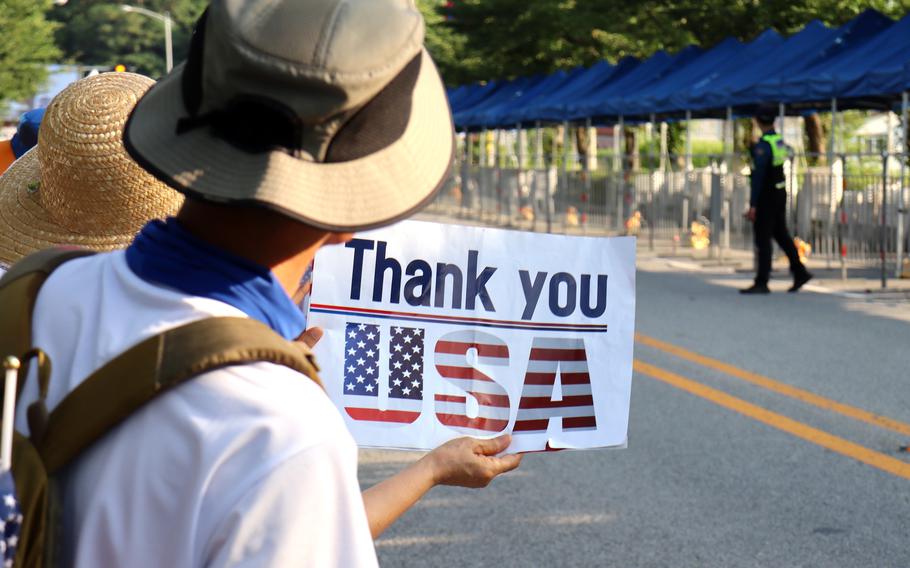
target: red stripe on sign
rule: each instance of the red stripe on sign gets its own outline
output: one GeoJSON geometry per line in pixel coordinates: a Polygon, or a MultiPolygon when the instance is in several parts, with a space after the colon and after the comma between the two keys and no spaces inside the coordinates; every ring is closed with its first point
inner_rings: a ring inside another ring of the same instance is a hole
{"type": "Polygon", "coordinates": [[[571,373],[564,372],[560,374],[560,380],[561,384],[569,385],[590,384],[590,377],[587,372],[571,373]]]}
{"type": "Polygon", "coordinates": [[[510,408],[510,401],[508,395],[498,395],[472,392],[471,394],[476,398],[479,405],[483,406],[503,408],[510,408]]]}
{"type": "Polygon", "coordinates": [[[587,359],[585,349],[558,349],[532,348],[530,354],[530,360],[561,361],[582,361],[587,359]]]}
{"type": "MultiPolygon", "coordinates": [[[[533,420],[518,420],[513,428],[513,432],[546,431],[550,419],[537,419],[533,420]]],[[[592,416],[584,417],[566,417],[562,418],[562,429],[589,428],[596,427],[596,418],[592,416]]]]}
{"type": "Polygon", "coordinates": [[[465,367],[457,367],[453,366],[437,365],[436,367],[441,376],[445,378],[462,379],[468,379],[491,382],[493,380],[473,368],[465,367]]]}
{"type": "Polygon", "coordinates": [[[466,397],[462,396],[445,395],[437,394],[435,396],[435,400],[441,402],[466,403],[466,397]]]}
{"type": "Polygon", "coordinates": [[[350,416],[356,420],[361,421],[383,422],[404,423],[413,423],[420,416],[420,412],[416,412],[396,410],[388,410],[384,411],[376,409],[371,409],[355,407],[345,407],[345,409],[350,416]]]}
{"type": "Polygon", "coordinates": [[[473,348],[477,349],[478,356],[494,357],[505,358],[509,358],[509,351],[507,346],[502,346],[486,344],[446,341],[438,341],[435,350],[436,353],[456,354],[465,354],[469,349],[473,348]]]}
{"type": "Polygon", "coordinates": [[[466,416],[440,413],[436,413],[437,418],[444,424],[450,426],[469,428],[493,432],[498,432],[504,429],[508,424],[508,420],[500,420],[481,418],[477,418],[471,419],[466,416]]]}
{"type": "Polygon", "coordinates": [[[565,396],[562,400],[554,401],[547,397],[523,397],[520,402],[519,409],[554,408],[576,407],[585,406],[594,406],[593,397],[590,395],[580,395],[578,396],[565,396]]]}
{"type": "Polygon", "coordinates": [[[527,372],[525,376],[525,384],[540,385],[553,385],[555,382],[556,373],[527,372]]]}
{"type": "MultiPolygon", "coordinates": [[[[556,373],[527,372],[525,376],[525,384],[540,385],[553,385],[555,382],[556,373]]],[[[590,375],[586,372],[576,373],[570,373],[560,372],[560,380],[561,384],[570,385],[590,384],[590,375]]]]}
{"type": "Polygon", "coordinates": [[[562,425],[564,429],[579,428],[589,428],[596,427],[596,420],[595,416],[589,416],[585,417],[566,417],[562,419],[562,425]]]}
{"type": "MultiPolygon", "coordinates": [[[[471,392],[471,395],[476,398],[479,405],[489,407],[506,408],[510,408],[510,401],[508,395],[496,395],[483,393],[471,392]]],[[[436,401],[443,402],[466,403],[466,397],[461,396],[443,395],[438,394],[434,396],[436,401]]]]}
{"type": "Polygon", "coordinates": [[[546,431],[550,419],[538,419],[536,420],[518,420],[513,428],[513,432],[532,431],[546,431]]]}

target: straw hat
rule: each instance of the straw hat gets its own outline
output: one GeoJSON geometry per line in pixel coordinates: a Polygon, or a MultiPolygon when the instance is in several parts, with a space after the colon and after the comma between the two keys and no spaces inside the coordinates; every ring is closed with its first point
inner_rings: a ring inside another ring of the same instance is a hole
{"type": "Polygon", "coordinates": [[[339,231],[354,231],[385,225],[408,216],[427,203],[446,180],[453,156],[454,136],[450,110],[438,72],[423,46],[424,21],[411,0],[214,0],[196,27],[187,62],[162,79],[138,104],[124,131],[124,143],[133,158],[157,177],[187,195],[218,202],[251,203],[271,209],[315,227],[339,231]]]}
{"type": "Polygon", "coordinates": [[[75,245],[103,251],[126,247],[146,222],[173,214],[182,202],[182,196],[154,178],[132,161],[122,145],[123,125],[136,103],[154,82],[146,77],[130,73],[106,73],[80,80],[70,85],[54,98],[47,109],[38,135],[38,145],[15,162],[0,178],[0,262],[11,263],[32,252],[56,245],[75,245]]]}

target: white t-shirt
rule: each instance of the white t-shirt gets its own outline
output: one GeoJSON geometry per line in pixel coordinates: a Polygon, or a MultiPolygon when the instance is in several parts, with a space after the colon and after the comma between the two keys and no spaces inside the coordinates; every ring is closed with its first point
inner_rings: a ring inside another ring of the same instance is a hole
{"type": "MultiPolygon", "coordinates": [[[[266,362],[228,367],[207,373],[150,402],[80,456],[64,478],[64,557],[77,567],[122,566],[126,567],[275,566],[375,566],[377,562],[356,474],[357,449],[337,410],[317,384],[294,370],[266,362]]],[[[54,272],[40,291],[34,314],[34,342],[50,355],[53,372],[47,405],[52,408],[85,377],[129,347],[160,331],[209,316],[245,316],[237,309],[219,301],[196,297],[144,282],[129,270],[122,251],[67,262],[54,272]]],[[[17,412],[17,429],[27,433],[26,405],[37,397],[36,381],[30,376],[17,412]]]]}

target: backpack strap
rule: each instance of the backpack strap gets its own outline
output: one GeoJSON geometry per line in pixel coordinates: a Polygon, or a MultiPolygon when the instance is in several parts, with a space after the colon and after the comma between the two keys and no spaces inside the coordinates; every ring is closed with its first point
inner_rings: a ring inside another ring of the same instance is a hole
{"type": "MultiPolygon", "coordinates": [[[[27,363],[26,353],[32,350],[31,324],[32,314],[39,290],[51,272],[64,263],[70,260],[95,254],[90,250],[58,247],[45,250],[28,256],[13,265],[0,280],[0,356],[14,355],[27,363]]],[[[17,398],[25,382],[19,381],[17,398]]],[[[27,371],[24,367],[19,376],[26,376],[27,371]]]]}
{"type": "Polygon", "coordinates": [[[98,439],[148,402],[175,387],[205,372],[226,366],[261,361],[273,362],[296,370],[322,386],[312,354],[303,343],[286,341],[261,322],[245,318],[221,317],[202,319],[164,332],[144,340],[107,363],[79,385],[49,414],[44,436],[34,442],[50,475],[67,464],[98,439]]]}

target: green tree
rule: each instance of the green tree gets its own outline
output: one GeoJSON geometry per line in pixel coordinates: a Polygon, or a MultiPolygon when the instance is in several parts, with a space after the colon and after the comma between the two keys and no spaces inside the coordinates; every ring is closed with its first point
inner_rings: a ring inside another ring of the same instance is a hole
{"type": "MultiPolygon", "coordinates": [[[[132,70],[153,77],[159,77],[165,73],[165,47],[163,22],[140,14],[124,12],[116,1],[94,0],[78,0],[54,10],[54,16],[63,24],[57,32],[57,42],[68,58],[77,63],[85,65],[110,66],[122,63],[132,70]]],[[[169,12],[173,20],[173,44],[175,65],[185,59],[189,41],[193,26],[207,4],[207,0],[125,0],[126,4],[142,7],[160,13],[169,12]]]]}
{"type": "Polygon", "coordinates": [[[452,16],[450,20],[437,18],[430,23],[430,28],[441,27],[456,32],[463,40],[455,46],[456,56],[451,60],[471,62],[467,70],[474,80],[512,77],[590,64],[601,59],[615,61],[624,56],[648,57],[659,49],[676,51],[692,43],[707,48],[728,37],[749,41],[769,27],[783,34],[795,33],[814,18],[832,26],[841,25],[867,8],[874,8],[896,19],[910,11],[910,0],[873,0],[862,3],[851,0],[807,0],[800,2],[785,0],[565,0],[453,0],[450,8],[441,8],[442,2],[426,2],[452,16]]]}
{"type": "Polygon", "coordinates": [[[479,55],[475,50],[471,50],[467,42],[468,38],[450,26],[445,25],[446,17],[440,10],[443,4],[440,0],[418,0],[417,4],[426,22],[426,34],[425,45],[433,57],[444,80],[450,85],[456,85],[470,82],[476,79],[481,62],[479,55]]]}
{"type": "Polygon", "coordinates": [[[40,87],[46,76],[46,65],[60,54],[54,44],[53,35],[55,25],[46,20],[45,15],[50,5],[49,0],[0,0],[0,81],[0,105],[6,101],[31,97],[40,87]]]}

